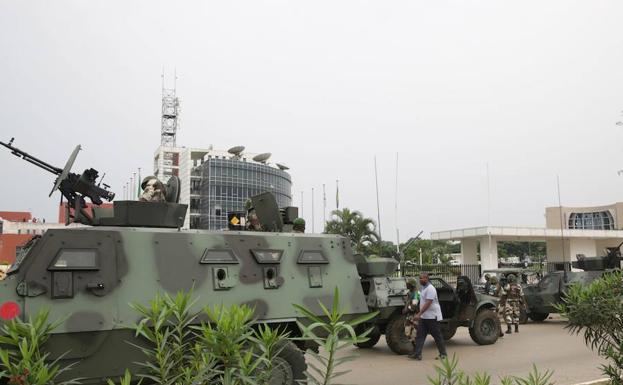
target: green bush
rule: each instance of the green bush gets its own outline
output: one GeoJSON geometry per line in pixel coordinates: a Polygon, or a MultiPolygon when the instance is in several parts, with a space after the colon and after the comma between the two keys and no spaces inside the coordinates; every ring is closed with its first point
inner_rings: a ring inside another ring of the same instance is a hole
{"type": "Polygon", "coordinates": [[[602,366],[603,373],[609,377],[613,385],[623,385],[623,275],[621,271],[616,271],[605,275],[601,278],[585,286],[576,284],[570,286],[562,304],[558,306],[558,311],[569,320],[566,327],[572,333],[579,334],[583,332],[585,343],[610,362],[602,366]]]}
{"type": "MultiPolygon", "coordinates": [[[[442,359],[440,365],[435,366],[437,377],[428,377],[430,385],[492,385],[491,375],[484,373],[477,373],[473,378],[465,374],[466,373],[458,368],[458,359],[454,356],[450,359],[442,359]]],[[[518,377],[512,377],[508,376],[500,378],[500,385],[554,385],[550,380],[553,373],[549,371],[541,374],[534,365],[533,370],[526,378],[518,377]]]]}
{"type": "Polygon", "coordinates": [[[0,335],[0,348],[0,379],[8,378],[8,385],[44,385],[48,384],[67,385],[80,383],[78,379],[64,382],[56,382],[57,377],[71,368],[71,366],[61,366],[57,360],[48,360],[48,353],[43,353],[41,347],[49,338],[52,331],[60,325],[60,321],[53,323],[48,323],[49,311],[45,310],[38,313],[34,320],[30,319],[26,322],[18,318],[10,321],[3,326],[0,335]]]}
{"type": "Polygon", "coordinates": [[[137,336],[143,337],[147,342],[147,346],[134,345],[144,352],[148,360],[141,364],[145,373],[138,376],[160,385],[237,384],[267,384],[275,368],[274,363],[287,336],[278,330],[273,330],[268,326],[254,327],[254,310],[246,306],[238,306],[205,308],[202,312],[192,311],[197,300],[192,300],[192,292],[188,293],[179,293],[174,297],[167,294],[159,294],[146,306],[135,304],[131,305],[142,317],[140,322],[134,326],[137,336]],[[198,323],[198,317],[203,314],[208,318],[209,322],[198,323]]]}
{"type": "Polygon", "coordinates": [[[368,330],[362,334],[358,335],[355,330],[357,326],[369,321],[376,316],[378,312],[362,315],[348,322],[345,318],[344,313],[340,311],[339,300],[339,292],[337,287],[334,292],[333,301],[331,310],[327,309],[319,300],[318,303],[323,312],[323,317],[318,317],[308,308],[298,305],[294,305],[296,309],[310,321],[310,326],[297,321],[299,327],[303,333],[303,338],[323,348],[326,357],[312,350],[307,351],[311,358],[308,363],[307,384],[314,385],[329,385],[337,378],[350,372],[350,370],[338,371],[339,367],[345,363],[355,359],[356,355],[348,355],[337,358],[337,352],[358,343],[362,343],[368,340],[367,336],[373,329],[368,330]]]}

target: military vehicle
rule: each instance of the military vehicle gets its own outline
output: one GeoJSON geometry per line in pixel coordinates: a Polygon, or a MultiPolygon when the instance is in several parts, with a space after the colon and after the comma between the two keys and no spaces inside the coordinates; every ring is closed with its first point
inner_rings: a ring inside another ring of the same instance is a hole
{"type": "MultiPolygon", "coordinates": [[[[380,339],[381,335],[385,335],[387,345],[394,353],[402,355],[411,353],[413,349],[412,343],[405,334],[405,327],[406,315],[402,314],[406,299],[406,280],[402,278],[390,277],[397,267],[397,261],[391,258],[371,258],[359,260],[358,267],[362,282],[363,290],[366,295],[368,307],[372,310],[379,311],[379,316],[370,324],[362,326],[362,330],[373,327],[373,331],[369,336],[369,341],[356,345],[361,348],[370,348],[376,345],[380,339]]],[[[436,288],[442,311],[443,319],[440,323],[444,339],[449,340],[453,337],[459,327],[467,327],[473,341],[480,345],[494,344],[498,338],[499,319],[495,311],[498,299],[494,297],[475,292],[468,277],[458,277],[456,289],[439,277],[431,277],[430,282],[436,288]]]]}
{"type": "Polygon", "coordinates": [[[572,264],[573,268],[584,270],[582,271],[557,271],[549,273],[536,285],[529,285],[523,288],[526,301],[528,305],[528,317],[534,321],[541,322],[546,320],[550,313],[556,313],[556,305],[562,303],[566,292],[569,286],[573,284],[581,284],[586,285],[599,278],[609,271],[620,268],[622,259],[620,249],[623,243],[616,247],[611,247],[606,249],[606,255],[601,257],[582,257],[572,264]]]}

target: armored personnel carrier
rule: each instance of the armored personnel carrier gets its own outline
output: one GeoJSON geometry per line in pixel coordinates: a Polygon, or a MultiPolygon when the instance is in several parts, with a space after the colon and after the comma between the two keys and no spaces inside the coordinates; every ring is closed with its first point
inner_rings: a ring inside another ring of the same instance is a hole
{"type": "MultiPolygon", "coordinates": [[[[58,189],[68,202],[67,221],[83,225],[49,230],[23,247],[4,280],[0,281],[0,309],[11,309],[0,323],[18,317],[26,319],[43,309],[50,309],[50,320],[63,320],[45,345],[51,359],[62,357],[62,363],[76,363],[67,376],[83,378],[86,384],[102,383],[107,378],[121,376],[127,367],[136,374],[141,372],[133,363],[144,361],[143,353],[127,342],[137,342],[130,326],[136,322],[137,314],[130,308],[129,303],[147,303],[158,292],[194,291],[198,308],[218,304],[246,304],[254,308],[257,322],[287,330],[293,338],[301,335],[296,323],[302,317],[291,304],[302,304],[318,315],[322,314],[318,301],[330,307],[335,287],[346,300],[341,304],[343,313],[350,317],[379,310],[370,345],[376,344],[383,332],[391,349],[400,354],[406,354],[402,310],[405,303],[406,279],[390,277],[396,268],[395,260],[369,259],[353,254],[349,240],[339,235],[291,233],[297,208],[279,209],[272,194],[266,193],[252,198],[253,216],[258,222],[260,231],[247,231],[243,228],[226,231],[191,230],[182,229],[187,207],[179,202],[179,180],[174,177],[169,181],[162,201],[114,201],[112,208],[94,208],[92,214],[86,210],[86,198],[98,206],[104,200],[113,201],[115,195],[98,179],[98,172],[91,168],[78,175],[70,171],[80,147],[76,147],[64,168],[57,168],[13,146],[12,141],[0,144],[10,149],[13,154],[57,176],[53,191],[58,189]]],[[[487,330],[478,301],[471,297],[461,300],[461,291],[444,286],[442,292],[448,299],[443,315],[449,314],[450,331],[460,326],[487,330]]],[[[284,385],[293,385],[303,379],[306,366],[302,347],[291,344],[281,353],[284,373],[276,375],[284,385]]]]}
{"type": "Polygon", "coordinates": [[[523,290],[526,301],[528,305],[528,315],[531,320],[539,322],[545,321],[551,313],[557,313],[556,305],[561,304],[563,300],[568,287],[573,284],[579,284],[586,285],[597,279],[601,278],[604,274],[615,269],[620,269],[622,258],[620,249],[623,243],[616,247],[610,247],[606,249],[606,255],[599,257],[586,257],[580,258],[572,264],[573,268],[584,271],[556,271],[548,273],[538,284],[525,286],[523,290]]]}

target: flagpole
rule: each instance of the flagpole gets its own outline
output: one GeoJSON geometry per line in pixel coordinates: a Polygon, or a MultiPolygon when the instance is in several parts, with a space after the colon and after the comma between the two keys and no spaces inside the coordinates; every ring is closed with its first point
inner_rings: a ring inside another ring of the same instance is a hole
{"type": "Polygon", "coordinates": [[[137,199],[140,199],[141,191],[141,182],[142,184],[141,177],[141,167],[138,167],[138,175],[137,192],[137,199]]]}
{"type": "Polygon", "coordinates": [[[314,202],[314,188],[312,187],[311,191],[312,197],[311,195],[312,202],[311,200],[312,214],[311,212],[312,218],[312,233],[315,233],[315,221],[314,202]]]}
{"type": "MultiPolygon", "coordinates": [[[[131,186],[133,191],[135,191],[135,188],[138,183],[137,182],[136,176],[136,172],[133,173],[133,178],[134,182],[132,186],[131,186]]],[[[135,199],[134,194],[132,191],[132,200],[136,200],[136,197],[135,199]]]]}
{"type": "Polygon", "coordinates": [[[339,179],[336,179],[336,210],[339,210],[339,179]]]}
{"type": "Polygon", "coordinates": [[[324,182],[322,186],[323,188],[323,232],[324,232],[326,225],[326,193],[325,186],[324,182]]]}

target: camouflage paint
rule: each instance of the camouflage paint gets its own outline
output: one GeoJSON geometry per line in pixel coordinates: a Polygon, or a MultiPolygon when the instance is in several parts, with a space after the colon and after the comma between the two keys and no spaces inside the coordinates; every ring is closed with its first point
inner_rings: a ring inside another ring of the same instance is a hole
{"type": "Polygon", "coordinates": [[[158,292],[175,293],[180,290],[194,290],[198,310],[206,306],[240,304],[254,305],[258,321],[289,325],[292,329],[295,320],[300,317],[291,304],[304,304],[320,315],[319,301],[330,307],[335,286],[340,290],[343,313],[354,315],[369,312],[349,242],[340,236],[290,233],[234,232],[97,226],[85,228],[50,229],[32,248],[18,271],[0,283],[0,304],[12,300],[21,305],[22,317],[34,316],[41,308],[50,308],[50,320],[64,319],[46,346],[54,358],[69,351],[65,359],[80,361],[70,376],[86,377],[89,382],[100,382],[103,377],[119,376],[130,363],[143,360],[139,351],[124,341],[133,340],[129,326],[137,321],[138,315],[127,305],[133,302],[146,304],[158,292]],[[100,261],[96,270],[49,271],[61,249],[96,250],[100,261]],[[200,261],[206,250],[232,250],[238,260],[237,264],[205,264],[200,261]],[[283,254],[278,264],[258,264],[251,251],[259,249],[281,250],[283,254]],[[327,264],[297,263],[302,250],[319,251],[329,260],[327,264]],[[265,288],[265,267],[277,267],[276,288],[265,288]],[[228,277],[221,282],[216,275],[217,269],[226,269],[228,277]],[[317,276],[313,281],[309,275],[319,267],[321,285],[317,276]]]}

